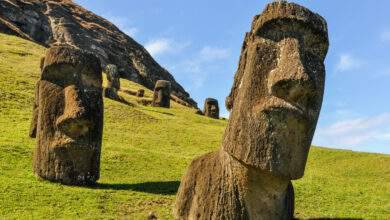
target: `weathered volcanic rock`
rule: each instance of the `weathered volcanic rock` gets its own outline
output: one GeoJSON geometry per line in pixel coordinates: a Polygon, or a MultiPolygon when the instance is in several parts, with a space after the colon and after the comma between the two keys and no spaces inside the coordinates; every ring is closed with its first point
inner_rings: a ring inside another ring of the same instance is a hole
{"type": "Polygon", "coordinates": [[[30,135],[37,138],[37,143],[34,155],[34,173],[43,179],[73,185],[85,185],[94,184],[99,178],[101,145],[102,141],[103,121],[102,76],[100,61],[91,53],[68,46],[58,46],[49,48],[44,62],[41,77],[37,84],[30,135]]]}
{"type": "Polygon", "coordinates": [[[160,81],[157,81],[155,86],[152,105],[156,107],[161,107],[170,108],[170,103],[171,83],[168,81],[162,80],[158,80],[160,81]]]}
{"type": "Polygon", "coordinates": [[[203,112],[205,116],[210,117],[215,119],[219,119],[219,109],[218,100],[217,100],[213,98],[206,98],[204,105],[204,112],[203,112]]]}
{"type": "Polygon", "coordinates": [[[196,107],[197,103],[191,99],[189,95],[182,86],[177,83],[174,78],[169,72],[159,65],[143,47],[116,27],[111,22],[85,9],[69,0],[0,0],[0,32],[16,35],[35,42],[47,47],[57,42],[73,45],[90,52],[98,56],[103,68],[108,64],[115,64],[118,68],[121,77],[134,81],[143,85],[152,90],[157,80],[166,80],[172,82],[172,94],[189,103],[191,106],[196,107]]]}
{"type": "Polygon", "coordinates": [[[255,17],[251,31],[246,35],[232,89],[226,103],[231,112],[219,151],[201,156],[192,161],[179,187],[174,212],[177,219],[187,219],[292,219],[294,212],[294,193],[291,181],[303,177],[309,150],[316,126],[322,103],[325,79],[325,67],[324,62],[329,46],[327,26],[326,22],[322,17],[299,5],[282,1],[268,4],[262,14],[255,17]]]}

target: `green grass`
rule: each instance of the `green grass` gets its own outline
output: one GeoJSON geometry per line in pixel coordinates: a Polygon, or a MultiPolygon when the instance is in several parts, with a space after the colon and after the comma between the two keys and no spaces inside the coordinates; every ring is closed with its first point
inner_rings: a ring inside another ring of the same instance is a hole
{"type": "MultiPolygon", "coordinates": [[[[55,219],[59,218],[70,219],[80,218],[87,219],[145,219],[149,212],[154,211],[160,219],[172,219],[171,213],[177,188],[181,177],[192,158],[218,148],[227,121],[210,119],[194,114],[195,110],[174,103],[172,109],[167,109],[139,106],[134,97],[121,93],[122,96],[135,106],[125,105],[105,98],[105,111],[100,184],[94,188],[65,186],[40,180],[32,174],[32,155],[36,140],[28,138],[34,90],[34,86],[39,76],[39,60],[45,49],[33,43],[11,36],[0,34],[0,219],[55,219]]],[[[304,179],[294,182],[296,193],[296,214],[298,218],[321,217],[348,217],[370,219],[390,219],[390,155],[361,153],[312,147],[304,179]]],[[[122,79],[122,87],[135,90],[143,86],[122,79]]],[[[146,95],[151,97],[151,91],[146,90],[146,95]]]]}

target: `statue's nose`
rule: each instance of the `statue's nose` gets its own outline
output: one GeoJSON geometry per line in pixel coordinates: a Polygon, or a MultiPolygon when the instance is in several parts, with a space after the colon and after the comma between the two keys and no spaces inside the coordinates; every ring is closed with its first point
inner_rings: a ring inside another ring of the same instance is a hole
{"type": "Polygon", "coordinates": [[[270,72],[268,79],[268,88],[270,93],[275,96],[302,108],[305,109],[307,106],[311,98],[309,96],[314,93],[312,92],[315,88],[315,83],[308,73],[302,61],[300,48],[299,41],[294,38],[287,38],[280,42],[280,53],[277,68],[270,72]]]}
{"type": "Polygon", "coordinates": [[[82,99],[80,98],[78,89],[74,86],[69,86],[64,89],[64,110],[62,115],[57,119],[56,124],[58,129],[63,132],[70,137],[75,138],[85,135],[89,130],[92,124],[86,117],[86,113],[85,108],[83,105],[82,99]]]}

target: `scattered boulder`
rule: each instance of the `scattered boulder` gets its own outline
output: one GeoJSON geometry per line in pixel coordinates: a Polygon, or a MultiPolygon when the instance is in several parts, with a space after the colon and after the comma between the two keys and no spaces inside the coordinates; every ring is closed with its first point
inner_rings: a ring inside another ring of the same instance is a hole
{"type": "Polygon", "coordinates": [[[144,106],[151,106],[153,101],[151,99],[141,98],[142,99],[137,99],[137,103],[138,103],[144,106]]]}
{"type": "Polygon", "coordinates": [[[170,108],[170,98],[171,88],[171,84],[169,81],[163,80],[158,80],[156,83],[154,91],[153,100],[153,101],[152,105],[155,107],[161,107],[170,108]]]}
{"type": "Polygon", "coordinates": [[[208,98],[205,100],[204,107],[204,112],[203,112],[205,116],[216,119],[219,119],[219,109],[218,100],[217,100],[213,98],[208,98]]]}
{"type": "Polygon", "coordinates": [[[122,91],[127,94],[133,96],[137,96],[137,91],[127,90],[129,89],[123,89],[122,91]]]}
{"type": "Polygon", "coordinates": [[[255,17],[250,32],[246,34],[238,68],[230,95],[227,100],[231,110],[231,114],[223,138],[220,150],[197,158],[193,160],[181,182],[177,195],[174,213],[177,219],[292,219],[294,214],[294,192],[291,180],[298,179],[303,176],[308,153],[321,108],[324,89],[325,69],[324,61],[329,45],[326,21],[322,17],[299,5],[282,1],[268,4],[262,14],[255,17]]]}
{"type": "Polygon", "coordinates": [[[148,215],[147,219],[150,220],[157,220],[158,219],[156,213],[152,212],[151,211],[148,215]]]}
{"type": "Polygon", "coordinates": [[[66,45],[51,47],[47,52],[44,62],[40,79],[37,84],[33,114],[32,126],[30,136],[38,138],[33,161],[34,173],[43,179],[73,185],[85,185],[94,184],[99,178],[100,159],[103,123],[102,75],[100,62],[98,58],[88,52],[66,45]]]}

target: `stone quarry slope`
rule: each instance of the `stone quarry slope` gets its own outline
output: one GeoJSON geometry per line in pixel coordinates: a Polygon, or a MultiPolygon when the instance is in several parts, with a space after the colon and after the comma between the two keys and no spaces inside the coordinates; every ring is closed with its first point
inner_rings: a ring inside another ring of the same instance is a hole
{"type": "Polygon", "coordinates": [[[54,43],[67,43],[84,49],[94,53],[100,58],[103,66],[110,64],[116,64],[120,71],[121,77],[141,84],[150,89],[154,87],[155,82],[160,79],[168,80],[172,82],[173,95],[178,97],[193,107],[197,107],[197,104],[184,89],[167,70],[160,66],[143,47],[134,40],[128,36],[107,20],[81,7],[70,0],[0,0],[0,32],[16,35],[35,42],[47,47],[54,43]]]}
{"type": "MultiPolygon", "coordinates": [[[[180,180],[191,160],[198,156],[218,149],[227,121],[212,119],[195,114],[195,110],[172,102],[172,108],[169,109],[138,105],[135,97],[120,93],[132,105],[127,105],[104,98],[104,124],[101,169],[101,178],[98,185],[92,188],[64,186],[39,180],[32,173],[32,156],[36,140],[27,137],[31,120],[35,84],[39,77],[39,69],[40,57],[45,53],[45,48],[25,40],[0,33],[0,219],[147,219],[148,213],[154,212],[159,219],[173,219],[172,209],[180,180]]],[[[296,210],[295,217],[299,219],[336,219],[345,218],[368,219],[390,219],[389,207],[390,189],[390,155],[361,153],[312,147],[310,153],[304,178],[294,182],[296,193],[296,210]]],[[[127,80],[121,80],[123,89],[136,90],[143,87],[147,99],[152,97],[153,92],[140,85],[127,80]]]]}

